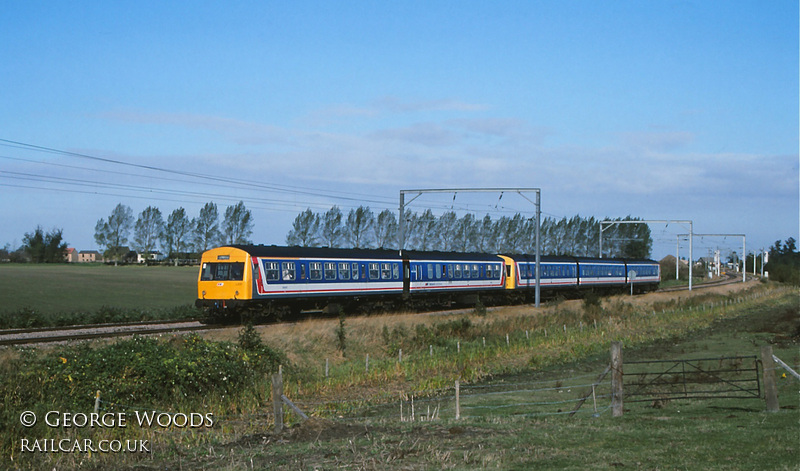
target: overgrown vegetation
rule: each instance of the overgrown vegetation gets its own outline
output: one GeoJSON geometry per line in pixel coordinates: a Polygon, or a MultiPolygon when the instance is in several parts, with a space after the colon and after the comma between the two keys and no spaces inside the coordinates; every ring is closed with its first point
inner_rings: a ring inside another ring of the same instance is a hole
{"type": "MultiPolygon", "coordinates": [[[[96,391],[100,391],[104,406],[102,412],[129,411],[140,408],[144,410],[212,412],[220,415],[229,411],[242,411],[264,403],[269,394],[263,382],[263,377],[278,370],[280,364],[287,371],[293,371],[285,354],[268,346],[250,329],[244,328],[240,334],[239,344],[206,340],[196,334],[162,338],[136,337],[107,344],[82,343],[43,349],[19,349],[14,353],[6,352],[0,370],[0,389],[3,407],[0,411],[0,422],[9,426],[4,433],[0,445],[4,459],[19,453],[19,437],[30,436],[31,430],[20,426],[19,413],[26,410],[34,411],[41,418],[49,410],[84,412],[89,411],[96,391]]],[[[65,430],[43,428],[34,430],[45,437],[65,430]]]]}
{"type": "Polygon", "coordinates": [[[788,283],[794,286],[800,286],[800,253],[797,248],[795,239],[790,237],[782,244],[779,239],[770,249],[769,254],[769,260],[764,269],[769,272],[770,279],[776,281],[788,283]]]}
{"type": "MultiPolygon", "coordinates": [[[[642,448],[618,450],[622,457],[612,459],[612,443],[582,442],[588,427],[601,432],[620,428],[620,422],[568,422],[563,419],[542,420],[505,417],[454,424],[447,419],[422,429],[386,422],[379,431],[364,437],[365,426],[339,421],[336,417],[357,415],[392,401],[412,390],[418,398],[450,386],[459,377],[464,385],[508,374],[536,374],[555,365],[573,365],[605,357],[610,341],[621,340],[627,350],[665,340],[672,346],[681,336],[745,314],[754,319],[778,305],[780,315],[791,320],[787,305],[797,317],[797,291],[774,291],[775,284],[759,284],[750,290],[731,295],[709,294],[683,297],[642,308],[625,297],[558,302],[552,307],[534,311],[512,307],[478,316],[469,311],[453,316],[402,316],[348,317],[346,324],[346,358],[339,348],[339,327],[344,331],[343,319],[323,319],[261,327],[245,326],[232,341],[210,341],[195,335],[153,339],[137,338],[106,345],[54,346],[39,350],[7,350],[0,365],[0,380],[3,402],[0,420],[11,427],[3,433],[3,459],[20,446],[14,441],[32,431],[19,426],[20,410],[90,410],[95,390],[102,390],[104,410],[123,410],[121,404],[178,412],[212,412],[222,419],[214,429],[201,431],[165,430],[152,438],[159,446],[152,468],[206,467],[234,469],[250,466],[269,468],[314,468],[313,458],[321,469],[358,461],[363,469],[397,465],[426,469],[492,467],[525,467],[532,457],[551,466],[586,467],[587,462],[563,446],[568,442],[590,454],[596,454],[603,464],[687,466],[690,460],[647,457],[642,448]],[[267,435],[268,422],[269,374],[284,364],[284,393],[314,417],[328,417],[323,430],[308,429],[310,445],[293,442],[301,427],[279,438],[267,435]],[[352,432],[348,451],[335,441],[352,432]],[[452,446],[450,438],[460,437],[466,448],[452,446]],[[559,438],[558,443],[544,438],[543,429],[559,438]],[[401,447],[396,444],[409,434],[416,436],[401,447]],[[509,450],[531,448],[525,453],[510,454],[509,450]],[[366,353],[371,357],[368,370],[363,362],[366,353]],[[254,450],[247,457],[240,450],[254,450]]],[[[658,424],[653,417],[626,418],[624,435],[642,436],[643,443],[654,443],[671,430],[701,434],[696,421],[678,418],[657,432],[653,427],[658,424]]],[[[35,454],[16,458],[32,468],[76,465],[82,457],[35,454]]],[[[151,469],[137,456],[102,456],[88,461],[98,468],[128,464],[151,469]]],[[[714,430],[745,439],[736,423],[749,427],[751,420],[728,420],[729,426],[714,422],[714,430]]],[[[47,437],[63,437],[64,429],[34,429],[47,437]]],[[[772,427],[784,427],[784,422],[769,419],[772,427]]],[[[708,447],[690,453],[702,455],[708,447]]],[[[750,450],[762,454],[762,446],[750,450]]],[[[786,443],[779,436],[774,443],[786,443]]]]}

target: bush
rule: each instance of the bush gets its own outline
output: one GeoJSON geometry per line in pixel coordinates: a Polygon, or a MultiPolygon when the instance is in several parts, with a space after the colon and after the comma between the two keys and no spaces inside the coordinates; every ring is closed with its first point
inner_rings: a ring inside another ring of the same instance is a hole
{"type": "Polygon", "coordinates": [[[22,355],[14,360],[0,373],[5,397],[9,397],[9,388],[13,389],[13,396],[18,404],[52,403],[57,406],[85,408],[97,390],[109,401],[140,405],[168,407],[178,399],[201,400],[209,395],[233,395],[253,386],[255,381],[277,370],[280,364],[288,365],[287,356],[263,344],[251,345],[250,351],[230,342],[217,342],[206,340],[195,334],[173,337],[168,340],[137,336],[111,344],[94,347],[88,343],[57,347],[50,350],[22,355]]]}

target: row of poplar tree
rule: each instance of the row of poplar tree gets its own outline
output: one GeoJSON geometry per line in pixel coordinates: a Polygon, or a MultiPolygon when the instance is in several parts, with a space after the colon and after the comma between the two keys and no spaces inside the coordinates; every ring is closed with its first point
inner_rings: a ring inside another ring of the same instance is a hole
{"type": "Polygon", "coordinates": [[[119,203],[107,218],[98,220],[95,229],[95,240],[104,251],[106,259],[121,259],[127,255],[130,233],[133,229],[132,247],[141,253],[149,254],[155,251],[159,245],[169,255],[201,252],[215,246],[227,244],[247,244],[253,228],[253,219],[251,211],[241,201],[235,205],[226,207],[221,224],[219,211],[216,204],[211,202],[205,204],[197,217],[190,218],[183,207],[173,210],[165,220],[160,210],[150,205],[134,219],[133,212],[130,207],[119,203]]]}
{"type": "MultiPolygon", "coordinates": [[[[498,253],[535,253],[536,234],[535,219],[517,214],[494,219],[489,215],[479,218],[469,212],[460,217],[452,210],[437,216],[429,209],[421,213],[406,213],[404,247],[408,250],[498,253]]],[[[350,210],[346,216],[336,205],[322,215],[308,209],[297,215],[286,238],[287,245],[309,247],[376,248],[399,249],[399,225],[395,213],[387,209],[375,215],[368,207],[362,206],[350,210]]],[[[540,236],[541,254],[598,257],[601,222],[640,220],[632,217],[600,220],[593,218],[575,217],[558,219],[547,217],[541,221],[540,236]]],[[[648,258],[653,248],[649,227],[645,224],[617,224],[603,227],[603,257],[648,258]]]]}

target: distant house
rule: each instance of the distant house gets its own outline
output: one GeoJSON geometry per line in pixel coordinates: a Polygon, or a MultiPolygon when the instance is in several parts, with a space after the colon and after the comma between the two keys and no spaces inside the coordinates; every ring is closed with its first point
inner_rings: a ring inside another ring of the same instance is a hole
{"type": "Polygon", "coordinates": [[[85,250],[79,252],[78,257],[78,262],[82,263],[103,262],[103,257],[98,251],[94,250],[85,250]]]}
{"type": "Polygon", "coordinates": [[[159,262],[164,260],[168,257],[160,252],[155,251],[150,251],[148,254],[140,253],[137,254],[137,263],[142,264],[148,262],[159,262]]]}
{"type": "Polygon", "coordinates": [[[78,251],[74,248],[67,248],[64,253],[64,258],[67,263],[74,263],[78,262],[78,251]]]}

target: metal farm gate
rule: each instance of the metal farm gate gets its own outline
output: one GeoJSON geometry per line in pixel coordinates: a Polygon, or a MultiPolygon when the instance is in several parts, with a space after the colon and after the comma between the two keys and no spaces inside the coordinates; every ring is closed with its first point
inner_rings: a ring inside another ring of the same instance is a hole
{"type": "Polygon", "coordinates": [[[624,402],[642,402],[659,400],[684,399],[750,398],[757,399],[761,397],[761,387],[759,379],[759,363],[756,356],[736,356],[683,360],[635,361],[626,361],[624,365],[624,402]]]}

